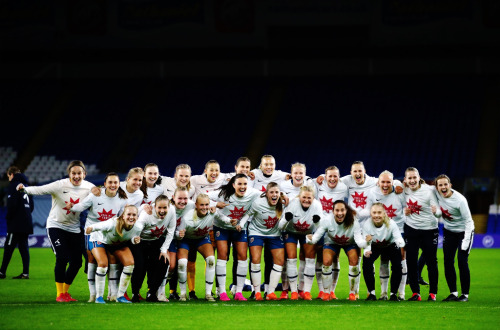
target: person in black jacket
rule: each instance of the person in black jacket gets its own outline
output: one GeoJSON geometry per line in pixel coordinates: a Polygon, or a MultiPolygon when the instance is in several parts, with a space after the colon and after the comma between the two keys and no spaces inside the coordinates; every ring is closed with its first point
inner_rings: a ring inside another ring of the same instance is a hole
{"type": "Polygon", "coordinates": [[[7,236],[4,248],[4,253],[2,263],[0,269],[0,278],[5,278],[8,265],[14,251],[17,245],[21,255],[23,266],[23,272],[19,275],[12,278],[14,279],[29,279],[29,262],[30,260],[28,240],[29,235],[33,233],[33,224],[31,214],[34,208],[34,204],[32,198],[22,190],[17,192],[16,187],[21,183],[27,187],[28,181],[25,175],[15,166],[11,166],[7,171],[7,175],[9,179],[6,221],[7,219],[7,236]]]}

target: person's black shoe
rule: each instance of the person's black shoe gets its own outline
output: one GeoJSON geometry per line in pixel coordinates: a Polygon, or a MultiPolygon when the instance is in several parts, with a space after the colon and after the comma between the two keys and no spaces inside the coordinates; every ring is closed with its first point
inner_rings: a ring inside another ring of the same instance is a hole
{"type": "Polygon", "coordinates": [[[451,294],[446,298],[441,301],[447,302],[450,301],[458,301],[458,297],[456,295],[452,294],[451,294]]]}
{"type": "Polygon", "coordinates": [[[138,294],[133,294],[132,299],[131,298],[132,303],[140,303],[140,298],[138,294]]]}
{"type": "Polygon", "coordinates": [[[171,300],[177,300],[177,302],[180,298],[180,297],[177,292],[173,291],[175,292],[173,292],[170,294],[168,299],[171,300]]]}
{"type": "Polygon", "coordinates": [[[366,299],[366,301],[376,301],[377,299],[375,295],[370,293],[366,299]]]}
{"type": "Polygon", "coordinates": [[[190,291],[189,294],[189,299],[192,300],[198,300],[198,296],[197,298],[195,291],[190,291]]]}
{"type": "Polygon", "coordinates": [[[14,279],[29,279],[29,275],[25,274],[21,274],[19,275],[12,278],[14,279]]]}
{"type": "Polygon", "coordinates": [[[468,302],[468,297],[466,297],[463,293],[458,299],[459,302],[468,302]]]}
{"type": "Polygon", "coordinates": [[[425,281],[421,276],[419,279],[419,284],[422,285],[429,285],[429,283],[425,281]]]}
{"type": "Polygon", "coordinates": [[[255,299],[255,291],[252,291],[251,294],[248,299],[253,300],[255,299]]]}
{"type": "Polygon", "coordinates": [[[391,295],[389,299],[391,301],[398,301],[398,302],[402,300],[397,296],[398,295],[392,294],[391,295]]]}
{"type": "Polygon", "coordinates": [[[0,279],[5,279],[6,278],[6,274],[0,272],[0,279]]]}

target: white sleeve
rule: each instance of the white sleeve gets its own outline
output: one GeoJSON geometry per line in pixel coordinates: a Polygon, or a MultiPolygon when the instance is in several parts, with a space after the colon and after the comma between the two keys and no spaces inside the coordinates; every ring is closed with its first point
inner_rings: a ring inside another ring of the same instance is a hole
{"type": "Polygon", "coordinates": [[[394,239],[394,241],[398,248],[402,248],[405,246],[405,242],[402,236],[398,226],[392,219],[391,221],[391,227],[392,235],[394,239]]]}
{"type": "Polygon", "coordinates": [[[441,217],[442,213],[438,202],[435,193],[432,191],[430,191],[430,202],[431,206],[436,206],[436,213],[433,215],[437,218],[441,217]]]}
{"type": "Polygon", "coordinates": [[[114,227],[115,222],[111,220],[114,218],[111,218],[111,219],[94,224],[91,226],[92,230],[91,232],[99,231],[104,232],[111,231],[114,227]]]}
{"type": "Polygon", "coordinates": [[[326,232],[326,228],[328,224],[326,219],[322,220],[320,220],[320,223],[313,235],[311,241],[306,235],[306,243],[311,244],[315,244],[323,237],[325,232],[326,232]]]}
{"type": "Polygon", "coordinates": [[[41,186],[34,186],[26,187],[24,188],[26,192],[30,195],[44,195],[48,194],[52,195],[57,193],[60,189],[62,184],[61,185],[61,181],[57,181],[41,186]]]}
{"type": "Polygon", "coordinates": [[[465,221],[465,229],[464,238],[462,241],[462,250],[467,250],[469,247],[472,235],[472,232],[475,228],[474,224],[469,207],[465,198],[464,197],[460,204],[460,212],[465,221]]]}
{"type": "MultiPolygon", "coordinates": [[[[174,211],[172,216],[171,214],[171,218],[168,224],[167,230],[167,234],[165,240],[160,249],[160,252],[165,253],[167,252],[170,245],[173,239],[176,226],[176,218],[175,213],[174,211]]],[[[169,212],[168,216],[172,213],[170,212],[169,212]]]]}
{"type": "Polygon", "coordinates": [[[82,202],[74,205],[73,206],[71,209],[71,211],[77,212],[81,212],[87,209],[92,205],[94,196],[93,194],[89,194],[82,202]]]}
{"type": "Polygon", "coordinates": [[[354,238],[356,245],[358,245],[359,248],[365,248],[367,245],[366,239],[363,237],[361,228],[358,222],[356,220],[353,225],[354,227],[354,238]]]}

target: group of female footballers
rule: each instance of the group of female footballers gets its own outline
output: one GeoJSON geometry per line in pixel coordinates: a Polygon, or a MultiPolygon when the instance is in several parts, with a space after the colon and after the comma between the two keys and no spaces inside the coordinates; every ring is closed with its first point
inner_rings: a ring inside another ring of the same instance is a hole
{"type": "Polygon", "coordinates": [[[301,299],[312,300],[311,291],[315,276],[319,291],[318,299],[326,301],[337,299],[335,292],[340,269],[339,253],[343,249],[349,261],[349,300],[358,300],[361,271],[367,287],[367,300],[375,300],[374,262],[380,257],[380,300],[400,301],[405,299],[405,285],[409,282],[413,295],[407,300],[420,301],[418,256],[420,249],[429,274],[429,300],[435,301],[438,287],[437,251],[439,230],[438,221],[444,222],[444,252],[445,275],[451,294],[444,301],[468,301],[470,282],[468,259],[474,233],[474,224],[465,198],[453,189],[449,178],[443,174],[436,178],[434,186],[428,185],[421,179],[417,168],[408,167],[403,182],[393,179],[392,172],[384,171],[376,178],[367,175],[363,162],[353,162],[350,175],[341,177],[338,168],[333,166],[326,168],[325,173],[314,179],[306,176],[306,165],[299,163],[293,164],[289,173],[277,170],[274,156],[264,155],[257,169],[251,170],[250,160],[244,156],[237,160],[234,173],[221,173],[218,161],[207,161],[203,175],[192,175],[189,165],[182,164],[177,167],[173,178],[161,176],[157,165],[151,163],[142,168],[132,168],[123,182],[116,173],[108,173],[101,188],[85,180],[86,170],[82,161],[72,161],[67,168],[69,177],[46,185],[27,187],[21,184],[17,187],[32,195],[52,194],[52,207],[47,220],[47,232],[56,257],[55,276],[58,302],[76,301],[68,292],[82,264],[82,243],[85,239],[88,266],[89,302],[102,303],[106,300],[127,303],[142,301],[140,290],[147,273],[147,302],[168,301],[165,286],[170,285],[170,299],[197,299],[194,289],[195,263],[198,251],[205,260],[205,299],[209,301],[229,301],[226,279],[226,266],[232,248],[233,254],[233,300],[246,301],[242,293],[249,270],[255,300],[301,299]],[[457,254],[462,293],[458,294],[454,259],[457,254]],[[80,213],[88,210],[83,236],[80,229],[80,213]],[[264,295],[261,291],[262,280],[261,263],[264,255],[264,295]],[[130,281],[132,289],[131,299],[126,295],[130,281]],[[282,289],[279,296],[274,293],[279,283],[282,289]],[[108,295],[104,296],[107,276],[108,295]]]}

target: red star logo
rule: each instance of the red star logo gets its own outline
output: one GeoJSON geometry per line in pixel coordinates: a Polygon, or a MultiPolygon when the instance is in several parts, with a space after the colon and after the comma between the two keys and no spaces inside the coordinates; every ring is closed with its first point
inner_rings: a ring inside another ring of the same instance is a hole
{"type": "Polygon", "coordinates": [[[210,227],[206,226],[208,227],[202,228],[204,229],[199,228],[194,231],[194,235],[198,237],[205,237],[208,233],[210,229],[210,227]]]}
{"type": "MultiPolygon", "coordinates": [[[[80,200],[80,199],[79,197],[76,201],[74,200],[70,197],[70,203],[74,204],[78,204],[80,200]]],[[[76,214],[74,213],[76,212],[72,212],[66,207],[65,207],[62,209],[66,211],[66,215],[70,213],[76,214]]]]}
{"type": "Polygon", "coordinates": [[[327,199],[324,195],[320,200],[323,210],[324,211],[328,213],[330,213],[333,209],[333,198],[329,199],[327,199]]]}
{"type": "Polygon", "coordinates": [[[301,232],[305,232],[309,229],[310,225],[304,220],[303,224],[302,222],[301,224],[299,220],[297,223],[294,223],[294,227],[297,231],[301,232]]]}
{"type": "Polygon", "coordinates": [[[260,190],[261,192],[265,192],[266,190],[266,189],[263,185],[260,190]]]}
{"type": "Polygon", "coordinates": [[[412,202],[410,198],[406,206],[410,209],[410,213],[412,214],[415,213],[420,214],[420,213],[422,206],[423,205],[418,205],[418,201],[412,202]]]}
{"type": "Polygon", "coordinates": [[[238,209],[236,206],[235,209],[230,211],[229,218],[234,219],[240,220],[242,218],[246,211],[245,212],[244,207],[241,207],[241,209],[238,209]]]}
{"type": "Polygon", "coordinates": [[[278,218],[276,217],[272,217],[270,216],[266,219],[264,219],[264,224],[268,230],[269,229],[274,228],[277,222],[278,222],[278,218]]]}
{"type": "Polygon", "coordinates": [[[159,228],[157,226],[153,229],[151,229],[151,234],[157,238],[158,238],[163,235],[163,234],[165,230],[165,226],[163,226],[159,228]]]}
{"type": "Polygon", "coordinates": [[[372,243],[375,245],[379,247],[384,247],[388,246],[390,242],[384,239],[384,240],[381,241],[377,240],[374,242],[372,243]]]}
{"type": "Polygon", "coordinates": [[[336,234],[334,238],[333,236],[333,241],[338,245],[343,245],[343,246],[348,244],[348,242],[350,239],[351,238],[347,237],[344,235],[340,237],[337,235],[336,234]]]}
{"type": "Polygon", "coordinates": [[[446,210],[441,207],[442,215],[444,219],[449,220],[453,220],[453,218],[451,214],[450,214],[448,210],[446,210]]]}
{"type": "Polygon", "coordinates": [[[143,200],[141,204],[141,205],[146,204],[151,205],[151,201],[147,202],[144,200],[143,200]]]}
{"type": "Polygon", "coordinates": [[[99,216],[98,220],[101,221],[105,221],[111,218],[117,214],[115,214],[112,213],[112,209],[111,209],[107,212],[104,208],[102,212],[97,212],[99,216]]]}
{"type": "Polygon", "coordinates": [[[383,205],[385,210],[388,217],[392,219],[393,218],[397,215],[396,214],[397,209],[394,209],[392,205],[391,205],[388,207],[387,207],[384,205],[383,205]]]}
{"type": "Polygon", "coordinates": [[[357,208],[361,207],[362,208],[364,209],[366,205],[366,201],[367,197],[364,196],[364,192],[363,192],[360,194],[359,195],[356,191],[353,196],[352,194],[351,196],[356,207],[357,208]]]}

